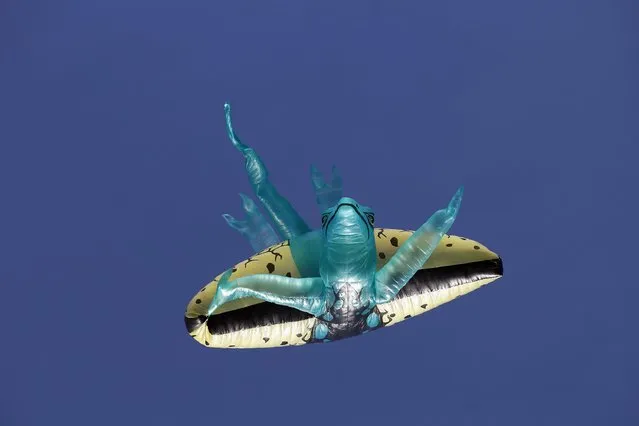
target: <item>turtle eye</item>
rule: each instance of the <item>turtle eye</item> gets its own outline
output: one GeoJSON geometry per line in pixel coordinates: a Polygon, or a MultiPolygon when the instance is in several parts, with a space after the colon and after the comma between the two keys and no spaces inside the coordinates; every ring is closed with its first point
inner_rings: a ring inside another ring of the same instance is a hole
{"type": "Polygon", "coordinates": [[[375,221],[374,215],[370,213],[369,213],[367,214],[366,214],[368,221],[369,222],[371,226],[373,226],[375,221]]]}

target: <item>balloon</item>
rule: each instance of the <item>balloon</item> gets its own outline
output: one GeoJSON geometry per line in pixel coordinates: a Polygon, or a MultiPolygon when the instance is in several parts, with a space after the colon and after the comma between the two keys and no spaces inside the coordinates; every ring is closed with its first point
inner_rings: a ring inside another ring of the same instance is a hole
{"type": "Polygon", "coordinates": [[[326,184],[315,167],[311,167],[311,179],[321,213],[321,228],[311,229],[291,205],[270,182],[266,168],[254,150],[241,142],[232,127],[229,104],[225,108],[228,135],[236,148],[243,154],[250,184],[269,217],[262,215],[256,203],[246,195],[241,194],[246,220],[239,220],[227,214],[223,215],[228,224],[242,234],[257,253],[220,274],[193,297],[186,310],[185,321],[189,334],[203,346],[219,348],[266,348],[336,341],[386,327],[419,315],[496,280],[503,275],[503,263],[499,256],[476,241],[448,234],[460,209],[464,188],[459,188],[446,207],[437,211],[416,231],[375,227],[375,214],[373,210],[342,194],[342,181],[334,167],[331,184],[326,184]]]}

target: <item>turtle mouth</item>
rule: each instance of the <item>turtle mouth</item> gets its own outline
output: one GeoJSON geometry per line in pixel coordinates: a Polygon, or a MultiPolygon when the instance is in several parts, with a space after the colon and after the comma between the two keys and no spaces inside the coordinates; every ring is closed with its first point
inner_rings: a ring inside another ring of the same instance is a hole
{"type": "MultiPolygon", "coordinates": [[[[367,225],[368,223],[366,219],[355,205],[351,203],[340,203],[330,217],[327,222],[325,226],[324,233],[327,238],[328,236],[328,231],[331,223],[336,216],[339,210],[343,207],[348,206],[352,208],[356,213],[359,217],[367,231],[365,241],[369,240],[372,234],[372,229],[367,225]]],[[[340,235],[338,232],[338,235],[343,238],[354,239],[354,234],[348,234],[340,235]]]]}

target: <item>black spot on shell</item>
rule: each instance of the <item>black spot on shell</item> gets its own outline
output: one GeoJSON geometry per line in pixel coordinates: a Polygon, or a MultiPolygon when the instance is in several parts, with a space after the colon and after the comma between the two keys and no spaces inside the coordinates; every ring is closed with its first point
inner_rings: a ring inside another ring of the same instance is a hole
{"type": "Polygon", "coordinates": [[[263,339],[265,343],[269,341],[271,339],[268,337],[264,337],[263,339]]]}
{"type": "Polygon", "coordinates": [[[291,272],[287,272],[286,275],[287,277],[291,277],[292,276],[291,272]]]}
{"type": "Polygon", "coordinates": [[[421,308],[425,309],[428,305],[427,304],[423,304],[422,306],[421,304],[421,308]]]}
{"type": "Polygon", "coordinates": [[[445,245],[448,247],[452,247],[454,245],[451,243],[449,243],[445,245]]]}
{"type": "Polygon", "coordinates": [[[209,346],[209,342],[205,340],[205,345],[208,346],[209,346]]]}
{"type": "Polygon", "coordinates": [[[391,313],[390,316],[392,318],[396,316],[396,314],[395,313],[391,313]]]}
{"type": "Polygon", "coordinates": [[[201,299],[196,299],[195,303],[198,304],[202,303],[201,302],[201,299]]]}
{"type": "Polygon", "coordinates": [[[398,247],[398,239],[396,237],[392,237],[390,241],[391,243],[391,245],[395,246],[393,247],[398,247]]]}
{"type": "Polygon", "coordinates": [[[275,265],[272,263],[268,263],[266,266],[269,273],[272,273],[275,269],[275,265]]]}
{"type": "Polygon", "coordinates": [[[296,337],[300,338],[303,336],[301,335],[303,334],[299,333],[295,335],[297,336],[296,337]]]}
{"type": "Polygon", "coordinates": [[[464,240],[468,240],[466,238],[462,237],[460,237],[460,239],[466,241],[464,240]]]}
{"type": "Polygon", "coordinates": [[[234,267],[232,270],[233,273],[237,271],[237,268],[234,267]]]}
{"type": "Polygon", "coordinates": [[[282,341],[280,344],[281,346],[286,345],[289,343],[286,341],[282,341]]]}
{"type": "Polygon", "coordinates": [[[201,289],[201,292],[204,292],[206,289],[206,287],[205,287],[201,289]]]}
{"type": "Polygon", "coordinates": [[[411,315],[407,315],[403,318],[406,319],[411,318],[411,315]]]}
{"type": "Polygon", "coordinates": [[[385,253],[381,252],[380,251],[379,256],[381,259],[385,259],[386,256],[385,253]]]}
{"type": "Polygon", "coordinates": [[[479,246],[475,245],[474,248],[475,250],[479,250],[481,248],[479,246]]]}
{"type": "Polygon", "coordinates": [[[230,345],[227,347],[231,348],[235,347],[235,345],[230,345]]]}

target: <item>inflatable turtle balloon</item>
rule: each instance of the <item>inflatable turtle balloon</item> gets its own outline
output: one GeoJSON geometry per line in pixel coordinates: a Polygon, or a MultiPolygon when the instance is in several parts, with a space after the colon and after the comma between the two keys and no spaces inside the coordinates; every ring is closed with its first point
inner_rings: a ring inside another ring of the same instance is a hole
{"type": "Polygon", "coordinates": [[[240,193],[246,218],[241,221],[227,214],[223,215],[228,224],[242,234],[257,253],[220,274],[194,296],[186,308],[185,321],[188,332],[196,341],[207,347],[222,348],[266,348],[335,341],[392,325],[421,314],[502,277],[503,265],[500,257],[476,241],[448,234],[460,208],[464,188],[459,188],[445,208],[437,211],[415,231],[375,227],[375,214],[373,210],[342,194],[341,178],[334,166],[330,185],[326,184],[318,170],[311,166],[311,178],[321,212],[321,228],[311,229],[286,199],[282,197],[270,181],[265,166],[254,150],[241,142],[232,127],[230,106],[225,104],[227,132],[234,146],[243,154],[247,173],[254,192],[275,226],[260,212],[255,201],[240,193]]]}

